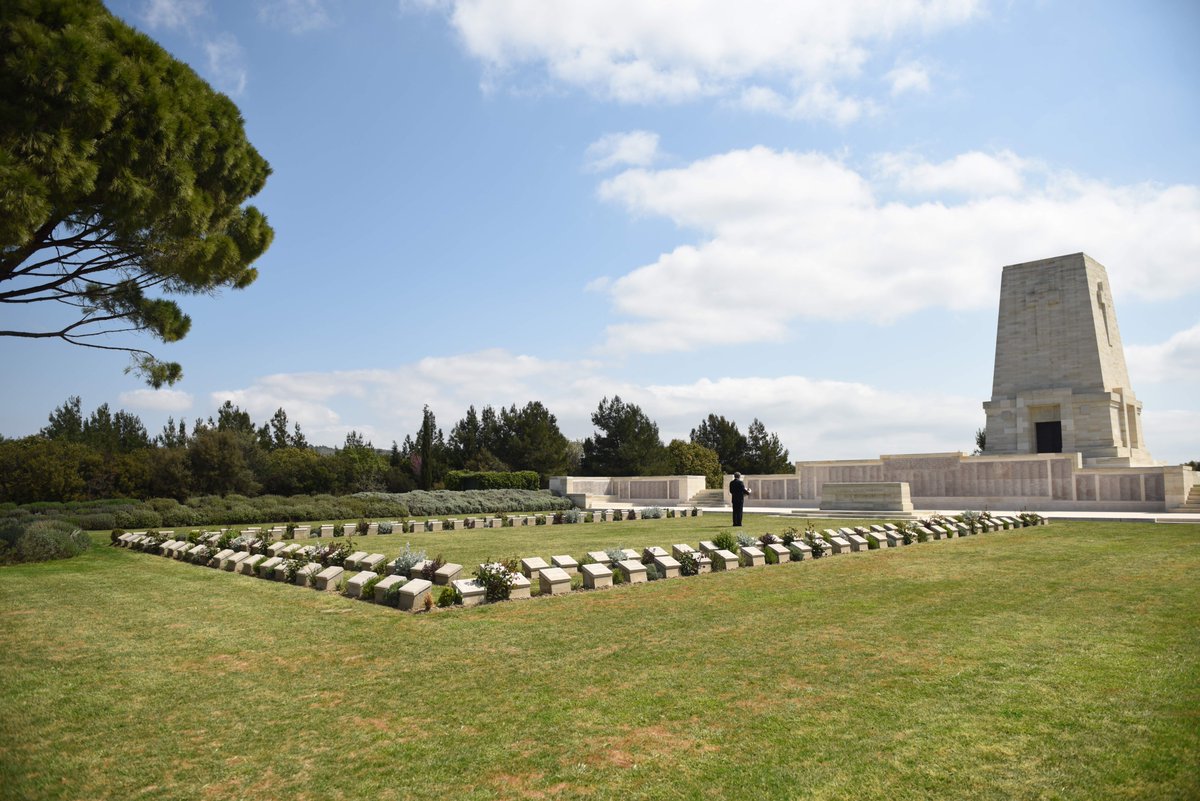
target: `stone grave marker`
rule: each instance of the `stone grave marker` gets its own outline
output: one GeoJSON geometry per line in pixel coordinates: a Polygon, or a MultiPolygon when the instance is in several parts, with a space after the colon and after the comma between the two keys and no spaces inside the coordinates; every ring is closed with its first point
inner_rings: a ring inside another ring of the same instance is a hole
{"type": "Polygon", "coordinates": [[[569,593],[571,589],[571,581],[570,574],[558,567],[550,567],[539,569],[539,582],[540,590],[543,595],[553,595],[569,593]]]}
{"type": "Polygon", "coordinates": [[[583,586],[587,589],[596,589],[612,587],[612,570],[603,564],[596,563],[594,564],[585,564],[580,568],[583,578],[583,586]]]}
{"type": "Polygon", "coordinates": [[[627,558],[617,563],[616,567],[622,574],[626,583],[639,583],[647,581],[647,574],[645,565],[636,559],[632,558],[627,558]]]}
{"type": "Polygon", "coordinates": [[[448,585],[460,575],[463,569],[462,565],[454,563],[446,563],[435,572],[433,582],[438,585],[448,585]]]}
{"type": "Polygon", "coordinates": [[[765,565],[765,555],[762,550],[754,546],[742,546],[739,551],[742,566],[749,567],[756,567],[765,565]]]}
{"type": "Polygon", "coordinates": [[[577,561],[569,555],[552,555],[551,560],[552,566],[559,568],[571,575],[577,574],[579,566],[577,561]]]}
{"type": "Polygon", "coordinates": [[[462,606],[469,607],[484,603],[486,596],[486,586],[476,579],[473,578],[469,579],[457,579],[452,582],[453,587],[457,589],[462,599],[462,606]]]}
{"type": "Polygon", "coordinates": [[[353,598],[365,599],[362,593],[363,588],[371,579],[375,578],[379,575],[372,571],[362,571],[349,578],[347,582],[346,593],[348,597],[353,598]]]}
{"type": "Polygon", "coordinates": [[[653,557],[653,562],[661,573],[663,578],[667,579],[680,577],[680,564],[674,557],[664,554],[653,557]]]}
{"type": "Polygon", "coordinates": [[[733,570],[738,568],[738,557],[730,551],[723,549],[716,549],[708,553],[709,558],[711,559],[714,570],[733,570]]]}
{"type": "Polygon", "coordinates": [[[521,570],[523,575],[532,580],[536,580],[538,576],[539,571],[550,566],[540,557],[529,557],[521,559],[521,570]]]}
{"type": "Polygon", "coordinates": [[[387,593],[391,588],[405,583],[409,580],[399,575],[392,574],[386,577],[376,584],[374,588],[374,601],[381,604],[385,602],[387,593]]]}
{"type": "Polygon", "coordinates": [[[426,597],[431,597],[432,582],[418,578],[409,581],[399,588],[399,608],[403,611],[423,611],[426,597]]]}
{"type": "Polygon", "coordinates": [[[335,591],[345,571],[344,567],[334,566],[330,566],[316,574],[315,581],[315,588],[319,591],[335,591]]]}

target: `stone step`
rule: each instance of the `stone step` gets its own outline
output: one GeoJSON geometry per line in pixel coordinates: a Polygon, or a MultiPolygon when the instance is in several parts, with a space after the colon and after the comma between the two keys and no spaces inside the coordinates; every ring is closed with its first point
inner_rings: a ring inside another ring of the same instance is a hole
{"type": "Polygon", "coordinates": [[[727,505],[724,491],[720,489],[707,489],[693,495],[688,501],[689,505],[710,507],[715,506],[723,506],[727,505]]]}

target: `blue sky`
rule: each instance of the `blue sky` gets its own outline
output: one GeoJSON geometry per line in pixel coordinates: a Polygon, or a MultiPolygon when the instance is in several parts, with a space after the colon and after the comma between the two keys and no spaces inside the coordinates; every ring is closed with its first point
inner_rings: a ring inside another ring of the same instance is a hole
{"type": "Polygon", "coordinates": [[[69,394],[137,412],[155,433],[167,418],[208,416],[228,397],[262,422],[281,405],[315,443],[338,445],[355,428],[383,447],[415,431],[426,403],[446,430],[472,405],[544,402],[573,439],[591,434],[590,414],[605,394],[640,404],[668,438],[684,437],[709,411],[777,431],[795,459],[871,457],[883,453],[971,450],[990,389],[1001,266],[1083,250],[1106,266],[1150,452],[1168,463],[1200,458],[1200,37],[1200,9],[1194,2],[1007,2],[980,0],[817,2],[554,0],[129,0],[108,6],[236,100],[250,137],[275,171],[255,202],[277,233],[250,289],[185,301],[193,331],[179,344],[139,343],[185,367],[182,383],[155,393],[122,372],[123,357],[40,342],[0,342],[12,383],[0,426],[8,437],[33,433],[69,394]]]}

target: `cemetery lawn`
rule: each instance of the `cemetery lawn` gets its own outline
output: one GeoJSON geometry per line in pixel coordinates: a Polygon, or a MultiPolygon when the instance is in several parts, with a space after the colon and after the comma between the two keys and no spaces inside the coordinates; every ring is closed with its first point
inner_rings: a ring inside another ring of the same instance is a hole
{"type": "MultiPolygon", "coordinates": [[[[0,568],[0,799],[513,799],[517,798],[652,799],[1195,799],[1200,787],[1200,526],[1054,522],[1042,527],[691,578],[419,615],[107,546],[107,534],[90,553],[70,561],[0,568]]],[[[489,557],[573,554],[612,546],[639,547],[709,539],[730,522],[727,514],[688,519],[403,535],[355,540],[359,547],[394,556],[407,541],[467,566],[489,557]]],[[[789,522],[748,515],[747,532],[781,531],[789,522]]]]}

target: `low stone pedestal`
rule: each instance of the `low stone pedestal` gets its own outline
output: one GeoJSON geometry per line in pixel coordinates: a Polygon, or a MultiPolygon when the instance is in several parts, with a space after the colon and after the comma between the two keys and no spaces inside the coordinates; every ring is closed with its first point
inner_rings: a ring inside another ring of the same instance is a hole
{"type": "Polygon", "coordinates": [[[838,555],[852,552],[849,541],[840,536],[832,536],[826,535],[825,538],[830,545],[831,554],[838,555]]]}
{"type": "Polygon", "coordinates": [[[559,568],[572,575],[577,574],[579,565],[577,561],[569,555],[555,555],[550,558],[552,566],[559,568]]]}
{"type": "Polygon", "coordinates": [[[765,546],[765,552],[773,556],[773,562],[780,564],[790,561],[791,553],[787,547],[778,543],[773,543],[765,546]]]}
{"type": "Polygon", "coordinates": [[[611,587],[613,573],[611,569],[604,565],[598,563],[594,564],[583,564],[580,569],[583,577],[583,586],[587,589],[597,589],[611,587]]]}
{"type": "Polygon", "coordinates": [[[380,553],[373,553],[359,560],[359,568],[366,570],[380,571],[386,559],[384,555],[380,553]]]}
{"type": "Polygon", "coordinates": [[[680,563],[675,558],[664,554],[663,555],[655,556],[653,562],[661,575],[663,579],[678,578],[680,575],[680,563]]]}
{"type": "Polygon", "coordinates": [[[898,532],[889,531],[884,533],[884,535],[887,539],[890,547],[899,547],[904,545],[904,540],[902,535],[898,532]]]}
{"type": "Polygon", "coordinates": [[[648,557],[652,559],[661,556],[668,556],[668,552],[663,548],[656,546],[652,546],[644,549],[642,556],[644,558],[648,557]]]}
{"type": "Polygon", "coordinates": [[[279,555],[287,548],[289,543],[282,541],[276,541],[267,547],[268,553],[273,556],[279,555]]]}
{"type": "Polygon", "coordinates": [[[389,590],[394,587],[401,586],[409,580],[399,575],[389,575],[375,585],[373,594],[375,603],[384,603],[389,590]]]}
{"type": "Polygon", "coordinates": [[[742,566],[749,567],[755,567],[765,565],[765,554],[759,548],[752,546],[742,546],[739,550],[739,555],[742,566]]]}
{"type": "Polygon", "coordinates": [[[266,579],[272,579],[276,567],[285,561],[279,557],[270,557],[258,563],[255,569],[258,577],[266,579]]]}
{"type": "Polygon", "coordinates": [[[315,577],[314,587],[319,591],[335,591],[345,571],[343,567],[335,566],[330,566],[319,572],[315,577]]]}
{"type": "Polygon", "coordinates": [[[682,543],[672,545],[672,551],[671,555],[677,560],[681,558],[684,553],[695,553],[695,550],[690,545],[682,543]]]}
{"type": "Polygon", "coordinates": [[[452,586],[458,591],[462,599],[462,606],[469,607],[482,604],[486,599],[486,587],[476,579],[457,579],[452,582],[452,586]]]}
{"type": "Polygon", "coordinates": [[[333,537],[334,531],[334,525],[320,525],[318,536],[322,538],[329,538],[333,537]]]}
{"type": "Polygon", "coordinates": [[[626,583],[639,583],[647,581],[647,574],[645,565],[636,559],[626,559],[617,563],[616,567],[621,573],[626,583]]]}
{"type": "Polygon", "coordinates": [[[247,552],[234,552],[220,562],[220,569],[231,572],[236,570],[239,564],[244,560],[250,556],[247,552]]]}
{"type": "Polygon", "coordinates": [[[605,565],[610,565],[611,561],[608,555],[605,551],[592,551],[587,554],[595,563],[605,565]]]}
{"type": "Polygon", "coordinates": [[[514,574],[509,596],[510,600],[516,600],[529,599],[531,596],[531,580],[522,574],[514,574]]]}
{"type": "Polygon", "coordinates": [[[699,542],[699,548],[702,553],[709,554],[718,550],[713,542],[707,540],[699,542]]]}
{"type": "Polygon", "coordinates": [[[558,567],[547,567],[539,570],[539,583],[541,595],[553,595],[569,593],[571,589],[571,581],[570,574],[558,567]]]}
{"type": "Polygon", "coordinates": [[[356,570],[360,568],[360,560],[364,559],[368,554],[368,552],[362,551],[356,551],[349,555],[345,560],[344,565],[347,569],[356,570]]]}
{"type": "Polygon", "coordinates": [[[795,540],[787,547],[794,561],[801,561],[812,558],[812,549],[808,544],[801,540],[795,540]]]}
{"type": "Polygon", "coordinates": [[[640,561],[642,554],[634,549],[627,548],[622,550],[622,554],[626,560],[635,560],[640,561]]]}
{"type": "MultiPolygon", "coordinates": [[[[316,588],[317,576],[325,569],[320,563],[310,562],[300,568],[295,575],[294,581],[297,586],[309,586],[316,588]]],[[[283,565],[279,565],[275,567],[276,580],[286,580],[285,570],[283,565]]]]}
{"type": "Polygon", "coordinates": [[[358,598],[363,599],[362,590],[367,583],[379,575],[372,571],[362,571],[351,577],[347,580],[346,593],[349,598],[358,598]]]}
{"type": "Polygon", "coordinates": [[[420,611],[424,609],[425,599],[431,597],[432,582],[425,579],[412,579],[399,588],[399,601],[398,608],[404,611],[420,611]]]}
{"type": "Polygon", "coordinates": [[[540,557],[529,557],[521,559],[521,570],[523,575],[532,581],[538,579],[538,573],[542,570],[551,567],[540,557]]]}
{"type": "Polygon", "coordinates": [[[718,549],[707,554],[712,561],[713,570],[717,571],[738,569],[738,556],[730,551],[723,549],[718,549]]]}
{"type": "Polygon", "coordinates": [[[433,582],[438,585],[448,585],[460,575],[463,569],[462,565],[454,563],[446,563],[435,572],[433,582]]]}
{"type": "Polygon", "coordinates": [[[256,575],[256,569],[258,564],[266,560],[266,556],[259,554],[248,554],[245,558],[237,563],[234,569],[236,573],[253,576],[256,575]]]}

